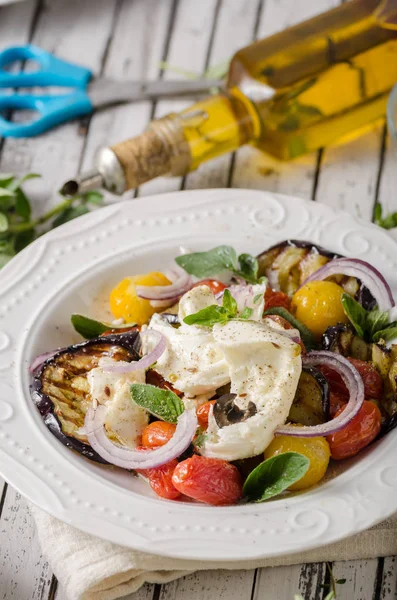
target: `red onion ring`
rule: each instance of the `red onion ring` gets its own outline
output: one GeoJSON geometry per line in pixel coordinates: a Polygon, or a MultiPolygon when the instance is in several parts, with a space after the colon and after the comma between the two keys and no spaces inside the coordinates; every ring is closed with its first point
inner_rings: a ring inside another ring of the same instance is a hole
{"type": "Polygon", "coordinates": [[[166,444],[154,450],[139,450],[122,447],[114,443],[107,437],[104,425],[107,410],[105,405],[99,405],[96,409],[92,406],[88,409],[85,417],[84,426],[88,441],[92,448],[104,459],[111,464],[126,469],[148,469],[158,467],[180,456],[189,446],[196,432],[198,424],[195,409],[185,410],[179,417],[174,435],[166,444]]]}
{"type": "Polygon", "coordinates": [[[312,274],[304,281],[302,285],[312,281],[323,280],[331,276],[341,274],[356,278],[360,280],[364,286],[368,288],[377,303],[379,310],[387,310],[393,307],[395,304],[391,290],[389,285],[383,276],[378,270],[368,263],[359,259],[338,258],[332,260],[312,274]]]}
{"type": "Polygon", "coordinates": [[[289,424],[281,426],[276,429],[275,435],[286,435],[298,437],[306,437],[327,436],[337,432],[344,428],[358,413],[363,405],[364,397],[364,387],[362,379],[358,371],[347,359],[340,355],[329,351],[315,351],[308,354],[302,358],[303,365],[311,366],[324,365],[328,366],[339,374],[344,382],[349,392],[349,400],[343,412],[338,416],[324,424],[313,426],[305,426],[299,427],[289,424]]]}
{"type": "Polygon", "coordinates": [[[32,362],[29,367],[29,371],[30,373],[34,373],[44,362],[50,358],[52,358],[55,354],[61,350],[63,350],[61,348],[57,349],[57,350],[41,354],[34,358],[32,362]]]}
{"type": "Polygon", "coordinates": [[[144,298],[144,299],[157,301],[168,300],[177,300],[187,291],[191,288],[193,281],[190,275],[183,269],[177,265],[176,265],[168,272],[171,277],[172,282],[170,285],[158,286],[147,286],[137,285],[136,290],[138,297],[144,298]]]}
{"type": "Polygon", "coordinates": [[[113,365],[107,366],[103,368],[103,372],[124,374],[136,371],[137,370],[145,370],[155,363],[165,350],[166,348],[166,341],[165,336],[158,331],[151,329],[149,329],[140,333],[141,340],[147,337],[154,336],[157,340],[157,344],[153,350],[144,356],[138,361],[133,361],[128,363],[118,364],[118,361],[113,365]]]}

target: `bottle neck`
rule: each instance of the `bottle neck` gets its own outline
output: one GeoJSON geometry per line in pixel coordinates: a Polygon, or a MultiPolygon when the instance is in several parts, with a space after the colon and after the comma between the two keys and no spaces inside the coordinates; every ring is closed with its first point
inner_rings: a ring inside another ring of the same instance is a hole
{"type": "Polygon", "coordinates": [[[236,88],[221,94],[217,94],[195,104],[178,114],[172,113],[160,119],[152,121],[146,131],[139,136],[118,144],[111,149],[117,158],[125,177],[125,189],[132,189],[151,179],[163,175],[181,176],[196,168],[202,163],[227,152],[232,152],[242,145],[251,141],[260,136],[260,123],[254,105],[236,88]]]}

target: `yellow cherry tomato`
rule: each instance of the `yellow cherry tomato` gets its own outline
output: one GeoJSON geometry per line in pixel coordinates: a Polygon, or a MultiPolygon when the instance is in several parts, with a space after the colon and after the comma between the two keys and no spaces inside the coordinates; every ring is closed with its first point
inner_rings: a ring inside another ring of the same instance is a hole
{"type": "Polygon", "coordinates": [[[309,328],[315,336],[321,336],[328,327],[340,323],[348,323],[348,319],[343,309],[341,298],[344,292],[343,288],[333,282],[327,281],[314,281],[306,284],[295,293],[292,298],[291,309],[295,316],[299,320],[309,328]]]}
{"type": "Polygon", "coordinates": [[[150,305],[150,301],[137,296],[136,291],[136,285],[155,286],[169,285],[171,283],[161,272],[151,272],[143,275],[137,275],[128,277],[119,282],[110,294],[110,308],[112,313],[116,319],[122,318],[129,323],[133,322],[139,325],[145,324],[154,313],[163,309],[156,309],[150,305]]]}
{"type": "Polygon", "coordinates": [[[276,437],[266,449],[264,455],[265,459],[267,459],[284,452],[297,452],[307,457],[310,461],[309,469],[303,477],[288,488],[290,491],[304,490],[318,483],[325,475],[330,459],[330,449],[327,441],[324,437],[304,438],[280,435],[276,437]]]}

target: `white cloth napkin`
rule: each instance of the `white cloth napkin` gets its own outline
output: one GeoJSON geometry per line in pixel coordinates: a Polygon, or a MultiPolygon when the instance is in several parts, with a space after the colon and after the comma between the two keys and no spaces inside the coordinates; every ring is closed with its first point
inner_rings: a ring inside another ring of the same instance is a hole
{"type": "Polygon", "coordinates": [[[69,600],[115,600],[135,591],[146,582],[151,583],[165,583],[198,570],[219,569],[250,569],[258,567],[277,566],[313,562],[361,559],[397,555],[397,515],[362,533],[337,543],[311,551],[276,558],[253,561],[242,561],[238,563],[199,561],[167,558],[136,551],[101,540],[86,534],[52,517],[35,507],[31,507],[43,551],[47,557],[54,572],[69,600]]]}

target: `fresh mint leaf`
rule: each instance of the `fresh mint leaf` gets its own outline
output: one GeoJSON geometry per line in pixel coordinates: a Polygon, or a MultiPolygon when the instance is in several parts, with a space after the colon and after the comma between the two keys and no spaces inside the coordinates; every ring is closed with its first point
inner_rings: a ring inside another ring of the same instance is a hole
{"type": "Polygon", "coordinates": [[[189,315],[184,318],[184,322],[189,325],[195,325],[206,326],[210,327],[218,323],[226,323],[229,319],[229,313],[227,309],[222,306],[212,305],[201,310],[196,313],[189,315]]]}
{"type": "Polygon", "coordinates": [[[309,458],[301,454],[293,452],[285,452],[272,457],[266,460],[256,467],[248,476],[243,487],[243,491],[250,501],[262,502],[280,494],[284,491],[291,485],[302,478],[306,473],[310,464],[309,458]]]}
{"type": "Polygon", "coordinates": [[[273,307],[264,311],[264,316],[269,315],[275,315],[279,316],[283,318],[290,323],[293,327],[299,331],[301,339],[307,350],[311,350],[316,346],[314,337],[312,333],[302,322],[297,319],[286,309],[282,307],[273,307]]]}
{"type": "Polygon", "coordinates": [[[367,321],[367,311],[355,300],[348,294],[344,293],[342,296],[341,300],[344,311],[357,333],[361,338],[366,339],[367,321]]]}
{"type": "Polygon", "coordinates": [[[7,217],[5,213],[0,212],[0,233],[3,233],[7,231],[9,227],[9,222],[7,217]]]}
{"type": "Polygon", "coordinates": [[[236,251],[230,246],[222,245],[206,252],[197,252],[179,256],[175,259],[178,265],[182,267],[186,272],[199,278],[210,277],[226,271],[234,271],[238,268],[236,251]]]}
{"type": "Polygon", "coordinates": [[[19,188],[16,192],[15,209],[16,214],[21,217],[25,221],[29,221],[31,214],[31,206],[29,201],[23,190],[19,188]]]}
{"type": "Polygon", "coordinates": [[[145,409],[152,414],[169,423],[176,423],[178,418],[184,412],[184,406],[182,401],[176,394],[171,391],[162,389],[148,384],[132,384],[130,389],[132,400],[137,404],[145,409]]]}
{"type": "Polygon", "coordinates": [[[240,267],[239,271],[236,273],[248,281],[252,283],[256,283],[258,279],[258,273],[259,267],[258,260],[253,256],[246,253],[242,253],[238,258],[239,263],[240,267]]]}
{"type": "Polygon", "coordinates": [[[230,316],[236,316],[237,314],[237,303],[235,299],[233,297],[230,291],[231,290],[225,289],[223,295],[223,306],[228,312],[230,316]]]}
{"type": "Polygon", "coordinates": [[[253,313],[253,309],[249,307],[245,307],[241,313],[240,314],[240,319],[241,319],[249,320],[253,313]]]}
{"type": "Polygon", "coordinates": [[[93,339],[100,336],[107,331],[113,330],[130,328],[135,326],[135,323],[124,323],[121,325],[116,325],[106,322],[101,322],[79,314],[73,314],[71,317],[71,322],[75,330],[86,339],[93,339]]]}

